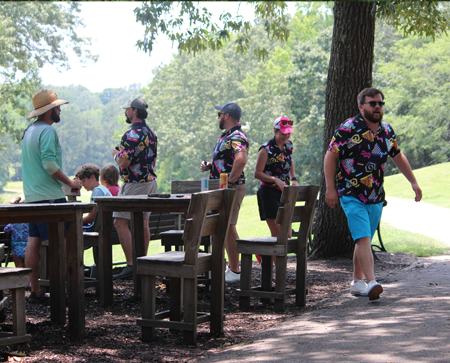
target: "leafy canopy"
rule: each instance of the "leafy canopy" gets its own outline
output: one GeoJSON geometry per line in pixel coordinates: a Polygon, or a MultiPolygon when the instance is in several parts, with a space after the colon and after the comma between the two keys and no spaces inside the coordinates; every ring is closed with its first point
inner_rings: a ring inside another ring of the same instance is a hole
{"type": "MultiPolygon", "coordinates": [[[[223,12],[219,17],[219,23],[213,21],[213,14],[205,7],[200,8],[192,1],[173,2],[169,1],[151,1],[142,3],[142,8],[135,8],[136,20],[146,26],[143,40],[137,42],[138,48],[150,54],[153,49],[153,44],[158,34],[167,35],[172,42],[177,42],[179,51],[196,54],[207,49],[216,50],[222,49],[233,33],[237,34],[234,40],[237,54],[248,51],[251,40],[250,32],[251,26],[250,21],[244,19],[242,15],[233,16],[230,12],[223,12]],[[178,10],[178,16],[173,16],[178,10]]],[[[289,38],[289,19],[285,12],[287,8],[286,1],[248,1],[254,8],[255,16],[260,19],[269,38],[283,41],[289,38]]],[[[258,57],[264,59],[268,57],[268,49],[264,47],[257,47],[253,50],[258,57]]]]}
{"type": "Polygon", "coordinates": [[[77,27],[84,26],[78,14],[79,10],[79,4],[75,2],[30,2],[0,1],[0,8],[0,137],[7,131],[14,132],[17,127],[17,117],[12,118],[4,110],[13,108],[20,115],[25,116],[30,108],[28,103],[31,96],[40,86],[39,69],[48,64],[60,67],[69,68],[68,58],[66,51],[70,48],[83,61],[90,59],[96,61],[98,56],[93,56],[85,47],[90,44],[90,38],[79,37],[76,32],[77,27]]]}

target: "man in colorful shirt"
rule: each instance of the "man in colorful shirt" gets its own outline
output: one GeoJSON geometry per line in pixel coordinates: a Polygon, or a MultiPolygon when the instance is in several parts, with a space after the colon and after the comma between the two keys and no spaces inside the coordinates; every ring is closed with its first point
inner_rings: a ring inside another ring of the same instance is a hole
{"type": "MultiPolygon", "coordinates": [[[[114,159],[120,167],[120,173],[123,183],[120,189],[118,196],[134,195],[146,195],[157,192],[156,175],[154,171],[157,154],[157,138],[154,132],[146,124],[145,120],[148,115],[146,110],[148,106],[144,100],[140,98],[135,98],[128,101],[126,105],[120,106],[125,110],[126,122],[132,125],[123,136],[120,145],[120,150],[114,149],[113,154],[114,159]]],[[[124,279],[132,276],[133,272],[132,246],[131,241],[131,233],[128,226],[130,218],[130,212],[113,212],[114,224],[117,231],[127,261],[127,265],[121,273],[113,276],[114,279],[124,279]]],[[[144,227],[145,249],[147,251],[150,238],[150,232],[148,224],[150,213],[146,212],[144,215],[144,227]]]]}
{"type": "Polygon", "coordinates": [[[219,110],[218,116],[220,129],[225,130],[220,137],[214,148],[214,152],[212,162],[204,163],[201,164],[201,170],[204,171],[210,170],[210,179],[219,179],[221,173],[228,173],[228,187],[236,189],[234,210],[230,222],[230,226],[226,244],[226,248],[229,260],[227,269],[225,273],[225,281],[229,283],[240,282],[239,261],[239,255],[237,251],[237,245],[236,241],[239,237],[237,233],[236,227],[241,203],[246,193],[245,176],[243,171],[247,162],[249,145],[248,140],[239,123],[242,114],[241,109],[236,102],[227,102],[222,106],[215,106],[215,109],[219,110]]]}
{"type": "Polygon", "coordinates": [[[352,236],[355,242],[353,280],[350,291],[353,295],[368,296],[371,301],[377,300],[383,291],[381,285],[375,280],[373,255],[371,249],[371,240],[378,226],[381,216],[385,194],[383,186],[385,169],[388,154],[410,183],[415,195],[416,203],[422,199],[422,192],[415,178],[407,159],[398,147],[394,131],[387,122],[382,122],[384,99],[384,95],[380,90],[373,88],[366,88],[358,96],[358,103],[360,114],[347,120],[337,128],[325,157],[324,168],[326,183],[326,192],[325,201],[330,208],[334,208],[338,201],[338,197],[346,215],[352,236]],[[337,176],[337,192],[335,185],[335,161],[339,160],[339,172],[337,176]],[[363,279],[365,275],[368,285],[363,279]]]}

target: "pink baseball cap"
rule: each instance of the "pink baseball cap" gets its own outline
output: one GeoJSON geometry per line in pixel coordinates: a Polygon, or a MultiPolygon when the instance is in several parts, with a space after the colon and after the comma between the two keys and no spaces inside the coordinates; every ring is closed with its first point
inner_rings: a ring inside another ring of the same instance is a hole
{"type": "Polygon", "coordinates": [[[274,129],[278,129],[284,134],[293,134],[293,130],[291,126],[293,125],[293,121],[292,121],[288,118],[285,116],[281,116],[283,117],[278,117],[274,122],[273,127],[274,129]]]}

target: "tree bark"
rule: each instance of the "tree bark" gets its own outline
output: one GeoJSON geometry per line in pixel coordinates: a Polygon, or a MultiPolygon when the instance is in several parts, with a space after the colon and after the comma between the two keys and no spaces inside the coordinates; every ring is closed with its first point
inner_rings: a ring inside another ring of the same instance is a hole
{"type": "MultiPolygon", "coordinates": [[[[365,88],[372,86],[372,72],[375,26],[375,15],[372,11],[373,3],[369,2],[352,2],[336,1],[334,7],[334,25],[327,82],[326,97],[324,135],[322,161],[336,128],[347,119],[358,114],[357,95],[365,88]]],[[[329,208],[325,202],[326,186],[322,162],[320,195],[315,220],[313,248],[311,258],[324,258],[334,256],[352,256],[354,245],[348,226],[346,217],[340,205],[333,209],[329,208]]]]}

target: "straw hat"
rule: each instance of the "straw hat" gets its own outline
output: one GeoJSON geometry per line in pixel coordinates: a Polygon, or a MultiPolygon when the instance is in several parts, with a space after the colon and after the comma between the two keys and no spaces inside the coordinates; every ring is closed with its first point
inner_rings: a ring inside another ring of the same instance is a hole
{"type": "Polygon", "coordinates": [[[34,108],[34,112],[33,110],[28,117],[28,119],[39,116],[52,109],[53,108],[58,106],[62,104],[68,103],[68,101],[62,100],[57,97],[53,90],[48,89],[44,89],[37,92],[32,96],[32,100],[34,108]]]}

